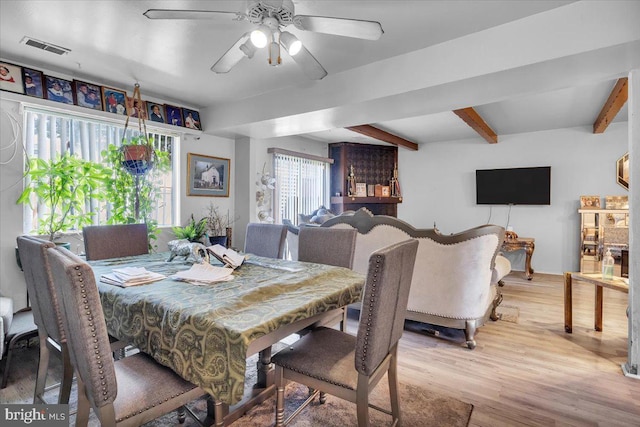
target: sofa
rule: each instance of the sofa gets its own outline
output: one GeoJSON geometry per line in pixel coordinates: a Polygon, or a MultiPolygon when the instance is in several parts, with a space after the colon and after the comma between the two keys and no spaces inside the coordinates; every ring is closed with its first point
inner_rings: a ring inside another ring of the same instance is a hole
{"type": "MultiPolygon", "coordinates": [[[[464,330],[467,348],[472,349],[476,346],[475,335],[477,328],[483,325],[488,319],[497,320],[496,309],[502,300],[500,289],[502,278],[511,271],[510,261],[498,253],[505,234],[504,228],[496,225],[483,225],[451,235],[443,235],[436,229],[416,229],[406,222],[390,216],[374,215],[363,207],[355,213],[337,216],[322,223],[320,227],[354,228],[358,229],[353,266],[354,270],[366,274],[369,255],[378,249],[409,238],[416,238],[419,243],[407,310],[406,319],[443,327],[464,330]]],[[[297,228],[288,223],[287,243],[291,259],[297,259],[297,228]]]]}

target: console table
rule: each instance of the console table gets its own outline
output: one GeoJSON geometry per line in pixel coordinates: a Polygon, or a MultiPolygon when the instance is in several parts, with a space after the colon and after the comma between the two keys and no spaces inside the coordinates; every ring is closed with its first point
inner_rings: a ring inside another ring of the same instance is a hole
{"type": "Polygon", "coordinates": [[[532,269],[531,264],[531,260],[535,247],[535,239],[533,238],[520,237],[513,239],[505,239],[501,247],[501,251],[510,252],[518,250],[524,250],[526,255],[525,262],[525,273],[527,280],[532,280],[534,270],[532,269]]]}
{"type": "Polygon", "coordinates": [[[579,281],[591,284],[595,286],[595,316],[594,329],[597,331],[602,331],[603,301],[603,288],[607,288],[627,293],[629,289],[629,285],[620,277],[615,277],[611,280],[602,279],[601,273],[590,273],[564,272],[564,315],[565,331],[572,334],[572,285],[573,281],[579,281]]]}

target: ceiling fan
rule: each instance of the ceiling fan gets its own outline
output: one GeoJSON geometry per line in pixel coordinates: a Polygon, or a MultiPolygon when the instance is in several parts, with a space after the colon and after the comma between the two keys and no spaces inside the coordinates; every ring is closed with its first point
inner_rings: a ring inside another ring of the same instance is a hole
{"type": "Polygon", "coordinates": [[[274,67],[281,63],[280,48],[283,47],[310,79],[320,80],[326,76],[327,72],[311,53],[305,48],[295,35],[282,29],[292,24],[300,30],[371,40],[377,40],[383,33],[380,23],[375,21],[307,15],[295,15],[293,0],[249,0],[245,12],[235,12],[191,10],[150,9],[143,13],[148,19],[215,19],[221,16],[234,15],[234,20],[241,21],[246,20],[257,25],[255,29],[242,35],[238,41],[212,66],[211,70],[217,73],[228,73],[243,57],[252,58],[258,48],[268,47],[268,63],[274,67]]]}

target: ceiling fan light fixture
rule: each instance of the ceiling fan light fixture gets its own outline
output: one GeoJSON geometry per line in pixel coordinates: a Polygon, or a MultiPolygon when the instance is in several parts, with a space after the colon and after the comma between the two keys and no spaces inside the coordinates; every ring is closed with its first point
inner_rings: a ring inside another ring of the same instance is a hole
{"type": "Polygon", "coordinates": [[[287,32],[282,32],[280,35],[280,40],[282,44],[285,48],[289,55],[294,56],[299,53],[302,47],[302,43],[296,36],[291,33],[287,32]]]}
{"type": "Polygon", "coordinates": [[[253,31],[251,33],[250,39],[253,44],[256,48],[261,48],[265,47],[268,43],[269,39],[271,35],[271,30],[267,26],[263,24],[253,31]]]}
{"type": "Polygon", "coordinates": [[[269,57],[268,61],[271,66],[276,66],[281,64],[280,47],[280,45],[275,41],[270,44],[269,49],[269,57]]]}
{"type": "Polygon", "coordinates": [[[246,41],[246,42],[242,44],[239,48],[245,55],[247,58],[251,59],[254,55],[257,49],[256,48],[253,43],[249,40],[246,41]]]}

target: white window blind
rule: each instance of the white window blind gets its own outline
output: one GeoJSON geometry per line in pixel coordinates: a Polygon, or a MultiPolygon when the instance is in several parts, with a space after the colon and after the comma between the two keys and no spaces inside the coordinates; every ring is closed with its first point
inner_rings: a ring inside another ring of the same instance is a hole
{"type": "Polygon", "coordinates": [[[328,206],[329,178],[329,163],[320,160],[288,154],[274,152],[274,173],[276,181],[275,200],[276,205],[274,209],[276,223],[282,223],[282,219],[289,219],[294,224],[298,225],[298,214],[309,214],[321,205],[328,206]]]}
{"type": "MultiPolygon", "coordinates": [[[[58,154],[69,153],[94,162],[103,162],[100,153],[112,144],[120,147],[124,131],[124,125],[82,117],[48,112],[41,110],[25,108],[24,144],[27,158],[37,157],[48,161],[58,154]]],[[[157,221],[159,226],[174,225],[174,210],[176,194],[174,190],[172,169],[162,175],[158,189],[162,197],[157,204],[153,220],[157,221]]],[[[46,212],[47,207],[38,203],[36,210],[25,204],[23,231],[27,233],[38,228],[38,221],[46,212]]],[[[176,148],[177,138],[171,135],[154,132],[149,132],[149,137],[153,138],[155,150],[168,152],[173,163],[172,153],[176,148]]],[[[109,216],[110,209],[109,202],[101,202],[87,198],[86,206],[94,215],[94,224],[105,224],[109,216]]],[[[128,126],[127,137],[138,135],[139,131],[128,126]]]]}

